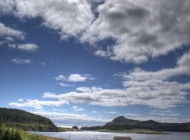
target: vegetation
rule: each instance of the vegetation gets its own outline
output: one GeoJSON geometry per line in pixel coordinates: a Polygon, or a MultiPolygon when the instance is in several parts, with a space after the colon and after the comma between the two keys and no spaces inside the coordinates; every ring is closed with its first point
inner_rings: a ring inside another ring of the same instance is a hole
{"type": "Polygon", "coordinates": [[[2,129],[1,127],[0,132],[0,140],[63,140],[63,139],[48,137],[43,136],[29,133],[30,132],[26,132],[22,130],[18,130],[10,128],[5,127],[5,128],[2,129]]]}
{"type": "Polygon", "coordinates": [[[22,140],[22,139],[21,135],[19,131],[7,128],[6,129],[2,127],[0,129],[0,140],[22,140]]]}
{"type": "MultiPolygon", "coordinates": [[[[4,121],[3,122],[6,127],[17,128],[27,131],[36,131],[53,132],[57,132],[59,131],[56,125],[49,119],[45,117],[39,116],[41,115],[36,115],[22,110],[14,109],[0,108],[1,121],[0,122],[4,121]]],[[[1,122],[0,125],[2,124],[1,122]]]]}
{"type": "Polygon", "coordinates": [[[28,132],[21,131],[22,140],[62,140],[64,139],[56,138],[55,138],[44,136],[33,134],[32,134],[28,132]]]}
{"type": "Polygon", "coordinates": [[[80,129],[76,126],[71,127],[74,129],[78,129],[76,130],[80,129]]]}
{"type": "Polygon", "coordinates": [[[72,128],[60,127],[58,127],[59,132],[74,131],[74,129],[72,128]]]}
{"type": "Polygon", "coordinates": [[[151,120],[145,121],[141,121],[128,119],[123,116],[119,116],[112,121],[107,123],[103,126],[86,127],[82,127],[81,130],[98,130],[115,131],[120,131],[120,132],[124,131],[128,132],[145,133],[149,133],[151,129],[151,133],[153,132],[157,133],[162,131],[185,132],[190,132],[190,123],[162,123],[151,120]],[[135,130],[140,130],[140,131],[133,131],[135,130]],[[149,131],[145,131],[144,130],[148,130],[149,131]]]}
{"type": "Polygon", "coordinates": [[[167,133],[154,130],[144,129],[135,129],[121,130],[113,130],[101,129],[97,131],[102,132],[112,132],[127,133],[134,133],[149,134],[169,134],[167,133]]]}
{"type": "Polygon", "coordinates": [[[40,136],[41,135],[32,134],[28,132],[22,131],[24,130],[10,128],[5,126],[3,122],[3,119],[0,119],[0,140],[64,140],[62,139],[54,138],[50,137],[40,136]]]}

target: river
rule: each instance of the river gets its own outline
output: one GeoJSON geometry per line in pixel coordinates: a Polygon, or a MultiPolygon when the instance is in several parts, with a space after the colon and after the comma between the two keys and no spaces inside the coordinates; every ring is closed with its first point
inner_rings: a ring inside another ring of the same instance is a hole
{"type": "Polygon", "coordinates": [[[186,132],[172,132],[169,134],[145,134],[127,133],[116,133],[106,132],[102,132],[86,131],[76,132],[70,131],[72,132],[30,132],[33,133],[41,135],[54,137],[59,138],[63,138],[69,140],[113,140],[113,137],[116,136],[128,136],[132,138],[132,140],[190,140],[190,133],[186,132]]]}

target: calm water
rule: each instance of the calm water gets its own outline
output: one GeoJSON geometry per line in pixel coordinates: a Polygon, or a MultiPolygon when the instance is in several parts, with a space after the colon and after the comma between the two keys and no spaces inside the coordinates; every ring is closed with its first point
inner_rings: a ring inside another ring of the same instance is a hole
{"type": "Polygon", "coordinates": [[[84,131],[82,132],[30,132],[33,133],[48,136],[54,137],[67,139],[70,140],[113,140],[113,137],[116,136],[129,136],[133,139],[131,140],[190,140],[190,133],[182,132],[173,132],[170,134],[161,134],[157,135],[153,134],[143,134],[125,133],[116,133],[102,132],[84,131]]]}

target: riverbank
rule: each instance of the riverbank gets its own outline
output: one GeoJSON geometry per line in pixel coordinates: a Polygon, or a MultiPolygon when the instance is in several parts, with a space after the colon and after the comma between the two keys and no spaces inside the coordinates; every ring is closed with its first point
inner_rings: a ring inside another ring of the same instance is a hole
{"type": "Polygon", "coordinates": [[[168,133],[159,131],[146,129],[137,129],[123,130],[112,130],[103,129],[99,130],[96,131],[100,132],[110,132],[125,133],[132,133],[147,134],[170,134],[168,133]]]}
{"type": "Polygon", "coordinates": [[[114,137],[117,136],[131,137],[132,139],[133,140],[163,140],[181,140],[182,137],[183,139],[184,140],[189,140],[190,134],[190,133],[186,132],[170,132],[170,134],[148,134],[130,133],[125,133],[107,132],[89,131],[72,131],[68,132],[31,132],[33,133],[42,135],[47,136],[53,137],[62,138],[69,140],[113,140],[114,137]]]}
{"type": "Polygon", "coordinates": [[[33,134],[29,132],[22,131],[21,134],[22,139],[25,140],[67,140],[65,139],[55,138],[47,136],[37,135],[39,134],[33,134]]]}

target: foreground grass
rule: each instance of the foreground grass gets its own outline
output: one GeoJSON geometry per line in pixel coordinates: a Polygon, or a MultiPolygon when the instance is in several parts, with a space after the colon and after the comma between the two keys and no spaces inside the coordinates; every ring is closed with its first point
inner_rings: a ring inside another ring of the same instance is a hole
{"type": "Polygon", "coordinates": [[[97,131],[102,132],[111,132],[126,133],[134,133],[149,134],[167,134],[167,133],[154,130],[144,129],[137,129],[123,130],[112,130],[102,129],[97,131]]]}
{"type": "Polygon", "coordinates": [[[65,139],[55,138],[54,138],[46,136],[39,135],[30,133],[19,129],[19,130],[17,129],[5,127],[0,127],[0,140],[6,140],[4,139],[9,140],[63,140],[65,139]]]}
{"type": "Polygon", "coordinates": [[[21,131],[21,134],[20,132],[22,139],[23,140],[63,140],[65,139],[55,138],[54,138],[46,136],[39,135],[30,133],[29,132],[21,131]]]}

